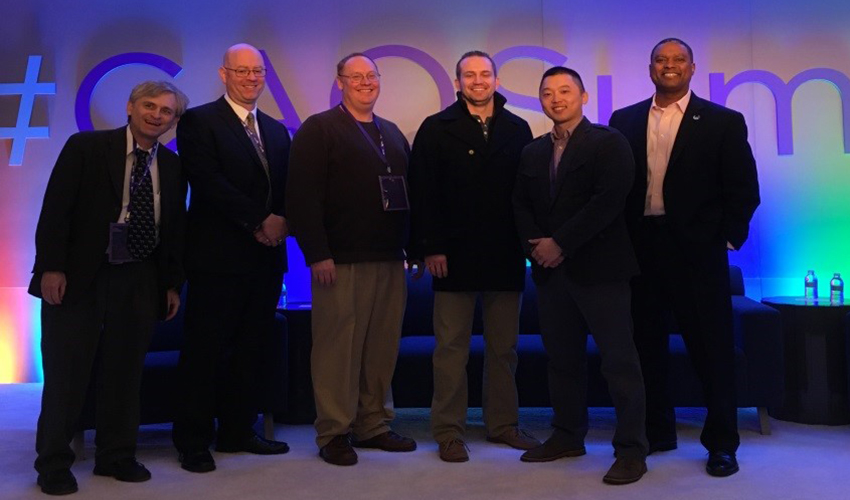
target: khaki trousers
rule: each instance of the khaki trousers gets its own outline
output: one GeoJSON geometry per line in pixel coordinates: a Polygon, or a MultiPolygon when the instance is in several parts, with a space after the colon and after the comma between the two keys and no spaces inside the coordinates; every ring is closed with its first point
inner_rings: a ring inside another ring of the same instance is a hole
{"type": "Polygon", "coordinates": [[[483,382],[483,416],[488,435],[497,436],[518,424],[518,398],[515,377],[517,362],[517,345],[521,292],[436,292],[433,318],[436,341],[436,346],[433,357],[434,377],[434,392],[431,409],[431,429],[436,442],[462,437],[465,431],[468,402],[467,366],[476,298],[480,295],[482,300],[485,347],[483,382]]]}
{"type": "Polygon", "coordinates": [[[311,367],[317,415],[315,426],[317,433],[316,443],[321,449],[334,437],[352,432],[356,440],[365,440],[390,430],[388,423],[394,418],[391,384],[397,358],[402,323],[406,301],[407,287],[403,263],[399,261],[336,264],[336,283],[331,286],[322,286],[314,279],[312,283],[312,338],[311,367]]]}

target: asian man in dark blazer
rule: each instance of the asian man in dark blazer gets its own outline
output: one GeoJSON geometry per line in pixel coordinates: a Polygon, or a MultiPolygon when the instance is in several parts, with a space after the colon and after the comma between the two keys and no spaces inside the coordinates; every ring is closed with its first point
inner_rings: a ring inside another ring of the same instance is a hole
{"type": "Polygon", "coordinates": [[[549,360],[548,366],[550,398],[554,412],[552,435],[542,445],[523,454],[521,460],[528,462],[543,462],[586,454],[584,440],[588,430],[587,402],[587,334],[592,334],[601,354],[602,368],[617,415],[617,426],[613,440],[616,460],[602,480],[610,484],[625,484],[637,481],[645,474],[647,446],[644,428],[645,399],[638,355],[634,344],[630,308],[629,279],[639,271],[625,225],[623,209],[634,176],[634,162],[628,143],[621,134],[607,127],[591,124],[582,114],[588,98],[579,74],[570,68],[552,67],[544,73],[540,86],[540,101],[544,112],[554,123],[553,130],[530,143],[523,151],[514,193],[514,211],[521,242],[532,263],[532,276],[537,287],[541,335],[549,360]]]}

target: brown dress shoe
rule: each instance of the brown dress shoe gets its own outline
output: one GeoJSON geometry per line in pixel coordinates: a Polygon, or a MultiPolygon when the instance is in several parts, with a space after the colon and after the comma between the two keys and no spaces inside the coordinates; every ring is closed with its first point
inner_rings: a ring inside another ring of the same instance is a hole
{"type": "Polygon", "coordinates": [[[378,449],[390,452],[410,452],[416,450],[417,446],[416,442],[410,438],[402,436],[393,431],[388,431],[371,438],[361,441],[353,441],[352,446],[360,448],[367,448],[378,449]]]}
{"type": "Polygon", "coordinates": [[[357,463],[358,459],[357,455],[351,445],[350,436],[348,434],[336,436],[327,444],[321,448],[319,454],[322,459],[326,462],[334,465],[345,466],[353,465],[357,463]]]}
{"type": "Polygon", "coordinates": [[[614,485],[619,485],[632,483],[638,481],[647,471],[645,460],[636,458],[617,458],[617,459],[603,478],[603,482],[614,485]]]}
{"type": "Polygon", "coordinates": [[[464,441],[458,438],[451,438],[439,443],[439,455],[441,460],[454,463],[465,462],[469,460],[468,449],[464,441]]]}
{"type": "Polygon", "coordinates": [[[578,447],[570,447],[565,445],[557,440],[550,437],[541,445],[525,452],[519,459],[524,462],[547,462],[566,457],[574,457],[581,456],[586,454],[586,450],[584,446],[578,447]]]}
{"type": "Polygon", "coordinates": [[[541,446],[541,442],[528,432],[517,427],[513,427],[497,436],[489,436],[485,439],[490,442],[506,444],[516,449],[525,450],[530,450],[535,448],[541,446]]]}

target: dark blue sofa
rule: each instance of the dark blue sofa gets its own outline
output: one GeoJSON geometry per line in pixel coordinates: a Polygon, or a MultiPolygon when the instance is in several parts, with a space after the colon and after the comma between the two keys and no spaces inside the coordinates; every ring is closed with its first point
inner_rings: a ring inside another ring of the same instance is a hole
{"type": "MultiPolygon", "coordinates": [[[[761,433],[770,433],[766,407],[780,403],[783,386],[783,363],[780,318],[776,310],[744,296],[743,278],[739,268],[730,265],[736,354],[738,407],[758,407],[761,433]]],[[[431,358],[435,346],[432,317],[433,305],[430,275],[416,281],[409,280],[408,298],[398,361],[393,382],[394,401],[397,407],[430,407],[433,386],[433,373],[431,358]]],[[[516,375],[520,407],[549,407],[547,376],[547,359],[539,333],[537,313],[537,294],[529,274],[526,279],[526,289],[523,295],[518,346],[519,361],[516,375]]],[[[681,407],[703,406],[702,390],[686,352],[683,340],[671,320],[670,351],[670,390],[675,405],[681,407]]],[[[483,357],[484,347],[480,310],[476,310],[468,367],[469,403],[471,407],[481,407],[483,357]]],[[[601,375],[599,351],[589,335],[587,348],[589,373],[588,404],[593,407],[612,406],[606,384],[601,375]]]]}

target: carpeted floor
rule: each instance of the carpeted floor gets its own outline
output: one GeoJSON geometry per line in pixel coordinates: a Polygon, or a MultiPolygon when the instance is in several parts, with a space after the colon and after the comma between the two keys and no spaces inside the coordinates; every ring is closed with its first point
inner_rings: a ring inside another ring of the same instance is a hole
{"type": "MultiPolygon", "coordinates": [[[[705,452],[697,440],[705,412],[699,409],[679,410],[679,450],[652,455],[648,461],[649,472],[638,484],[611,487],[600,480],[613,460],[610,442],[615,421],[612,409],[591,409],[591,429],[587,441],[588,455],[539,464],[521,463],[519,451],[486,442],[479,409],[471,409],[468,436],[471,462],[456,464],[441,463],[429,434],[427,409],[400,409],[394,427],[400,433],[414,437],[420,443],[417,452],[396,454],[367,450],[359,451],[360,463],[350,468],[327,465],[318,458],[312,426],[276,426],[276,436],[290,444],[292,452],[276,457],[214,453],[219,470],[206,474],[193,474],[180,469],[170,441],[170,425],[146,426],[141,429],[138,457],[152,472],[153,480],[133,485],[91,475],[92,459],[79,461],[73,466],[81,491],[70,498],[115,499],[182,499],[203,500],[226,499],[436,499],[440,500],[469,499],[692,499],[850,500],[850,482],[845,474],[850,473],[850,426],[809,426],[772,420],[773,435],[759,435],[755,409],[739,411],[742,443],[738,456],[742,471],[728,478],[713,478],[704,473],[705,452]]],[[[0,499],[46,498],[35,484],[36,475],[33,469],[35,425],[38,415],[41,386],[37,384],[0,385],[0,499]]],[[[548,435],[550,409],[522,409],[521,424],[542,440],[548,435]]],[[[93,456],[93,433],[86,433],[86,453],[93,456]]]]}

